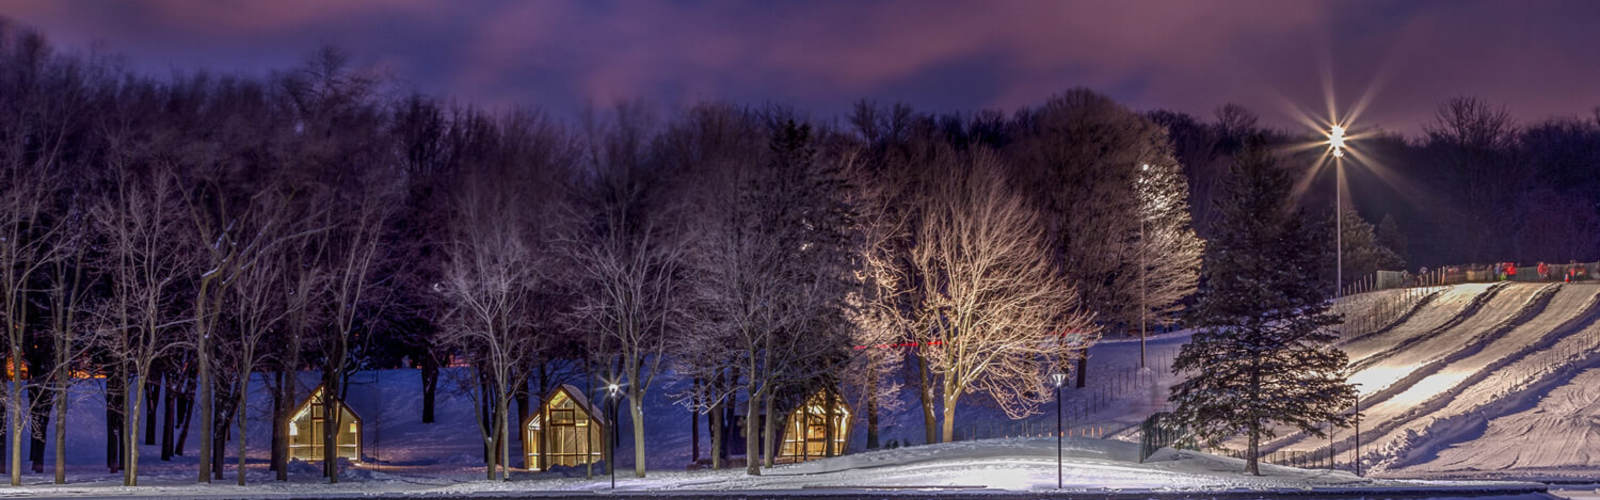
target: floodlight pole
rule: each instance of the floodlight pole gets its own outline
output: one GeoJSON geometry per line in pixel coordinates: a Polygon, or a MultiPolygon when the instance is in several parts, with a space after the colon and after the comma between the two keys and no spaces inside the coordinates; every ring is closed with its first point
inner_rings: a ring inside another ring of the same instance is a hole
{"type": "MultiPolygon", "coordinates": [[[[1140,307],[1140,359],[1139,366],[1141,370],[1146,368],[1146,318],[1148,307],[1147,287],[1146,282],[1147,266],[1145,258],[1147,249],[1145,226],[1147,215],[1144,210],[1146,201],[1144,185],[1146,180],[1142,173],[1139,179],[1139,200],[1140,206],[1138,212],[1140,223],[1139,246],[1139,259],[1140,307]]],[[[1147,172],[1149,168],[1149,164],[1142,164],[1140,172],[1147,172]]]]}

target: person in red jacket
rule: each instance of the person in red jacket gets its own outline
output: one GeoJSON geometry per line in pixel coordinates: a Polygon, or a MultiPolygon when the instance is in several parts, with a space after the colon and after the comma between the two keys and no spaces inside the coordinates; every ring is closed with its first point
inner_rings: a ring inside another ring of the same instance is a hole
{"type": "Polygon", "coordinates": [[[1537,263],[1537,271],[1540,281],[1547,281],[1549,276],[1549,270],[1548,266],[1545,262],[1541,261],[1537,263]]]}
{"type": "Polygon", "coordinates": [[[1505,273],[1507,281],[1508,280],[1514,281],[1516,276],[1516,264],[1513,262],[1506,262],[1506,269],[1505,273]]]}

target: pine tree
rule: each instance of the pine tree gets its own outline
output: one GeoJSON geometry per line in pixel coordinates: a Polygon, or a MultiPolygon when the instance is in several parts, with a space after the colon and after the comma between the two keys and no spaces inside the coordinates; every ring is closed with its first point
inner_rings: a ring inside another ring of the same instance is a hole
{"type": "Polygon", "coordinates": [[[1207,286],[1202,292],[1194,314],[1201,329],[1181,351],[1172,370],[1191,377],[1172,388],[1171,399],[1177,406],[1173,416],[1208,447],[1241,433],[1248,437],[1246,472],[1259,475],[1257,456],[1261,439],[1274,437],[1274,425],[1288,425],[1315,436],[1324,436],[1318,426],[1328,422],[1345,427],[1353,417],[1343,412],[1353,404],[1356,390],[1347,380],[1347,354],[1331,345],[1337,336],[1330,328],[1341,320],[1329,311],[1325,287],[1315,279],[1326,258],[1326,248],[1309,216],[1292,205],[1290,177],[1268,152],[1253,147],[1239,156],[1216,208],[1219,216],[1205,267],[1207,286]]]}

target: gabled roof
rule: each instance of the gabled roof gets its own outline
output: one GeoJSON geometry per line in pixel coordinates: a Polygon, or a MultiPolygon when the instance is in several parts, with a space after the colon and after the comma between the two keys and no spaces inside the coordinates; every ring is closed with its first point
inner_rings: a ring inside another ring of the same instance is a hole
{"type": "Polygon", "coordinates": [[[568,384],[560,384],[544,397],[540,404],[540,410],[530,413],[523,421],[521,425],[524,429],[536,418],[543,413],[543,408],[559,393],[565,393],[574,403],[577,407],[587,414],[590,420],[602,426],[607,425],[605,414],[593,407],[583,391],[574,385],[568,384]]]}
{"type": "Polygon", "coordinates": [[[595,421],[603,426],[607,424],[605,415],[603,411],[598,411],[591,405],[583,391],[576,387],[570,384],[562,384],[557,387],[545,401],[550,401],[554,396],[556,391],[564,392],[573,400],[575,404],[581,408],[595,421]]]}
{"type": "MultiPolygon", "coordinates": [[[[307,394],[307,396],[288,414],[291,416],[297,415],[311,405],[314,400],[320,400],[324,390],[324,385],[319,384],[307,394]]],[[[359,425],[362,421],[360,415],[347,403],[339,405],[339,407],[350,414],[359,425]]]]}

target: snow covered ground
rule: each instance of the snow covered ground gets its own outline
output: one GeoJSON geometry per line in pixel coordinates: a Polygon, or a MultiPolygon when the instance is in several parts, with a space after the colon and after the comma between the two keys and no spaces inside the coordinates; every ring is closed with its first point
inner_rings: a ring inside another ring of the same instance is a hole
{"type": "MultiPolygon", "coordinates": [[[[655,471],[640,480],[619,473],[617,491],[656,494],[706,494],[737,491],[854,492],[913,489],[922,491],[989,492],[1055,492],[1057,476],[1057,440],[1045,438],[968,441],[861,453],[770,469],[762,476],[752,477],[739,470],[693,471],[655,471]]],[[[1417,490],[1462,494],[1492,491],[1528,493],[1540,487],[1519,483],[1398,480],[1362,478],[1343,471],[1307,470],[1264,465],[1261,477],[1242,474],[1240,460],[1166,449],[1142,464],[1136,460],[1138,444],[1111,440],[1068,438],[1063,449],[1063,483],[1068,493],[1192,494],[1197,492],[1322,493],[1329,495],[1359,493],[1378,496],[1417,490]]],[[[346,471],[344,484],[328,485],[301,480],[289,483],[267,483],[246,487],[223,484],[196,486],[163,475],[149,482],[152,486],[125,488],[100,482],[62,486],[30,485],[18,488],[0,488],[0,496],[284,497],[289,496],[339,496],[438,497],[570,494],[610,491],[608,477],[558,477],[548,474],[522,474],[509,481],[483,481],[464,471],[444,474],[413,475],[404,470],[379,471],[367,466],[346,471]]]]}
{"type": "MultiPolygon", "coordinates": [[[[1592,313],[1600,285],[1565,285],[1535,314],[1521,314],[1542,286],[1517,284],[1497,291],[1486,285],[1461,285],[1450,288],[1394,329],[1350,344],[1371,343],[1365,354],[1373,368],[1391,361],[1427,371],[1401,374],[1411,379],[1371,409],[1363,427],[1363,451],[1384,479],[1368,480],[1341,472],[1309,471],[1267,466],[1265,478],[1243,476],[1240,461],[1190,452],[1163,451],[1147,464],[1136,463],[1136,425],[1151,413],[1165,409],[1167,388],[1178,379],[1166,369],[1190,333],[1154,334],[1146,344],[1150,369],[1140,371],[1137,339],[1108,339],[1090,349],[1088,387],[1062,390],[1068,432],[1107,436],[1115,439],[1068,438],[1067,485],[1080,491],[1189,491],[1359,488],[1365,491],[1397,491],[1392,488],[1481,487],[1456,483],[1401,481],[1401,477],[1445,479],[1556,477],[1592,478],[1600,459],[1600,388],[1600,327],[1592,313]],[[1409,347],[1382,355],[1376,337],[1409,347]]],[[[480,440],[471,401],[446,378],[440,385],[437,424],[420,424],[420,377],[414,369],[362,372],[353,379],[349,402],[366,423],[363,462],[346,468],[341,485],[327,486],[311,464],[293,464],[290,483],[276,483],[266,469],[269,407],[265,384],[253,383],[247,474],[251,487],[233,487],[235,443],[229,442],[227,474],[213,486],[194,486],[194,438],[186,449],[191,456],[160,462],[156,445],[142,447],[141,487],[127,489],[104,467],[103,396],[97,384],[84,384],[75,392],[69,439],[69,486],[48,485],[49,475],[26,474],[24,488],[0,488],[0,496],[66,495],[107,496],[327,496],[385,494],[454,496],[548,491],[580,493],[610,485],[601,478],[583,478],[582,470],[540,474],[518,471],[512,482],[483,482],[480,440]]],[[[629,432],[621,432],[619,488],[632,491],[836,490],[840,488],[935,486],[967,491],[1038,491],[1054,487],[1054,439],[1038,438],[1055,427],[1053,404],[1022,420],[1011,420],[979,394],[965,397],[957,412],[959,437],[993,438],[923,446],[923,422],[912,390],[902,392],[903,408],[882,415],[880,442],[901,444],[899,449],[865,452],[864,421],[856,421],[848,456],[773,469],[761,478],[746,477],[741,470],[689,471],[691,414],[671,401],[679,383],[669,376],[649,393],[645,410],[649,479],[630,479],[634,444],[629,432]]],[[[701,457],[707,456],[710,441],[701,416],[701,457]]],[[[304,374],[303,394],[315,380],[315,374],[304,374]]],[[[513,465],[521,463],[519,451],[513,443],[513,465]]],[[[1303,444],[1309,450],[1324,443],[1313,439],[1303,444]]]]}

